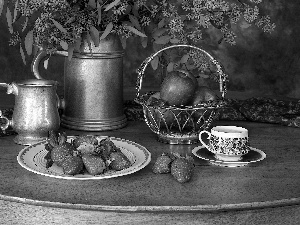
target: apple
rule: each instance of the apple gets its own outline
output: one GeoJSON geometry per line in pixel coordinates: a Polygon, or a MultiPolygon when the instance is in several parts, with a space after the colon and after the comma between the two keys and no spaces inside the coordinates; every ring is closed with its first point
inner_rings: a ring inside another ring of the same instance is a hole
{"type": "Polygon", "coordinates": [[[146,103],[147,105],[151,105],[153,106],[158,104],[160,100],[160,92],[155,92],[157,93],[152,94],[148,99],[146,103]]]}
{"type": "MultiPolygon", "coordinates": [[[[154,119],[158,123],[164,119],[168,125],[174,121],[174,117],[172,113],[168,110],[164,109],[160,109],[161,113],[157,110],[159,109],[150,108],[150,107],[147,109],[150,111],[148,112],[152,114],[153,120],[151,116],[150,115],[148,116],[152,124],[153,123],[154,123],[153,118],[154,119]]],[[[156,92],[149,97],[146,103],[149,106],[164,106],[166,105],[166,102],[161,99],[160,96],[160,92],[156,92]]]]}
{"type": "Polygon", "coordinates": [[[195,105],[208,101],[212,101],[217,99],[217,97],[215,93],[208,87],[206,86],[199,86],[196,90],[193,98],[191,102],[191,105],[195,105]]]}
{"type": "MultiPolygon", "coordinates": [[[[152,114],[153,118],[149,115],[149,120],[150,118],[151,123],[154,123],[153,119],[159,123],[162,123],[163,125],[167,124],[167,126],[171,125],[172,123],[176,122],[176,121],[175,117],[176,116],[178,115],[180,111],[176,110],[173,110],[175,114],[175,115],[169,110],[167,109],[160,109],[160,113],[158,110],[158,109],[151,108],[149,107],[148,109],[150,114],[152,114]]],[[[149,106],[167,106],[166,102],[161,99],[160,96],[160,92],[156,92],[149,97],[146,103],[149,106]]]]}
{"type": "Polygon", "coordinates": [[[178,106],[187,105],[193,98],[196,89],[198,84],[195,81],[191,76],[194,76],[182,71],[172,71],[166,76],[161,85],[160,90],[160,95],[161,99],[165,101],[170,105],[174,106],[178,106]]]}

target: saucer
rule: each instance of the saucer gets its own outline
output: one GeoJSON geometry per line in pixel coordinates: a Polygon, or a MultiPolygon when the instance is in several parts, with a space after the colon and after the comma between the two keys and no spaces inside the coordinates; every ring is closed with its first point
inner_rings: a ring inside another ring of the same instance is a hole
{"type": "Polygon", "coordinates": [[[266,154],[262,151],[258,149],[249,146],[250,150],[250,151],[244,155],[242,155],[240,160],[238,161],[223,161],[216,158],[215,154],[209,151],[206,147],[202,146],[198,146],[192,150],[192,153],[197,157],[210,162],[211,164],[219,166],[228,167],[239,167],[248,165],[248,164],[260,161],[266,158],[266,154]]]}

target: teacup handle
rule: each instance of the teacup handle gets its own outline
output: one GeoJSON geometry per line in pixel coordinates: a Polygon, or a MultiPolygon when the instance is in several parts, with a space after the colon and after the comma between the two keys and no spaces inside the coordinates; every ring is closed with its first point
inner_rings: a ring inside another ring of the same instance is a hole
{"type": "Polygon", "coordinates": [[[208,135],[208,139],[210,139],[211,135],[211,133],[205,130],[203,132],[202,130],[199,134],[199,139],[202,145],[206,147],[208,150],[209,148],[210,147],[206,144],[204,142],[202,139],[202,134],[207,133],[208,135]]]}

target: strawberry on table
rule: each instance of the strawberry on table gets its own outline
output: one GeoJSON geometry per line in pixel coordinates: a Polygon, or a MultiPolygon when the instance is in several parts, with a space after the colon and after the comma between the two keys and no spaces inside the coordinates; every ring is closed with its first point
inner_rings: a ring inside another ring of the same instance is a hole
{"type": "Polygon", "coordinates": [[[185,157],[176,157],[176,159],[172,162],[171,167],[171,173],[176,180],[181,183],[183,183],[187,182],[191,179],[193,172],[194,164],[193,159],[191,156],[187,156],[185,157]]]}
{"type": "Polygon", "coordinates": [[[159,173],[161,174],[166,173],[170,173],[171,171],[171,164],[173,159],[168,154],[164,153],[160,156],[159,156],[155,162],[154,167],[153,165],[152,171],[157,174],[159,173]]]}

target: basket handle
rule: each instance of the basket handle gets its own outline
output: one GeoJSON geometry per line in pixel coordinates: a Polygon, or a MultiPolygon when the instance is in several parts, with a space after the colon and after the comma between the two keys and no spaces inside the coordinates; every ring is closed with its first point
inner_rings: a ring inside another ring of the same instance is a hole
{"type": "Polygon", "coordinates": [[[142,87],[142,83],[144,75],[146,68],[151,61],[160,53],[166,50],[177,47],[188,47],[201,51],[201,52],[206,54],[212,62],[216,65],[217,69],[217,73],[219,74],[219,83],[220,91],[223,99],[227,91],[226,88],[227,77],[229,76],[222,71],[224,71],[223,66],[212,56],[206,51],[202,49],[195,46],[182,44],[180,45],[174,45],[168,46],[154,53],[145,59],[137,70],[138,76],[136,84],[137,93],[136,98],[138,99],[140,95],[140,92],[142,87]]]}

